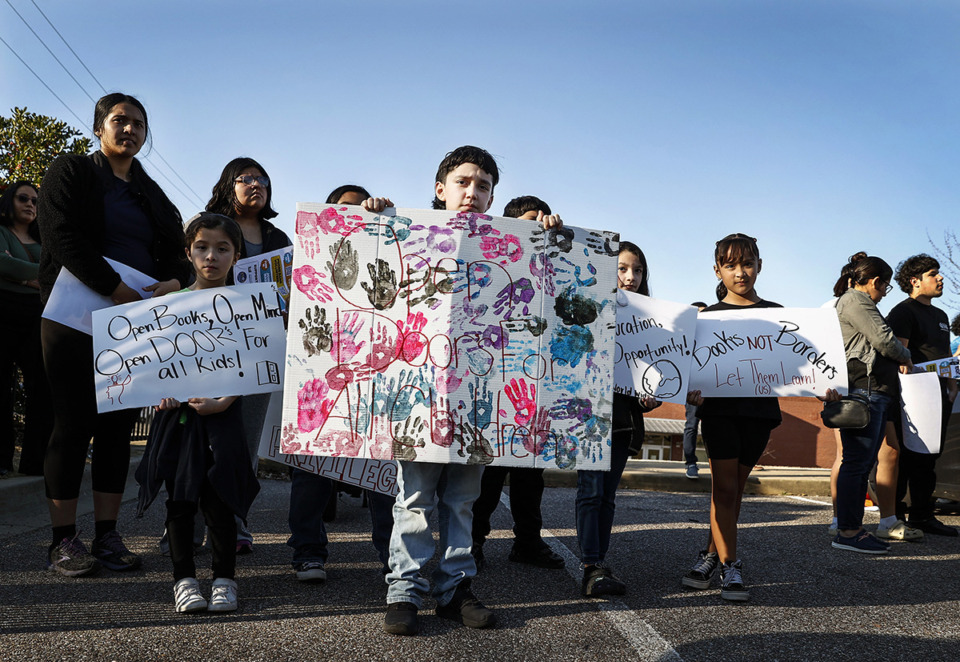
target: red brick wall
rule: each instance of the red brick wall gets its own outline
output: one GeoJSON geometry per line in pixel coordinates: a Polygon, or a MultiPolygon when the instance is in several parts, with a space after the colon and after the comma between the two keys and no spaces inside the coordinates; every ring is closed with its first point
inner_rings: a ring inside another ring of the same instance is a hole
{"type": "MultiPolygon", "coordinates": [[[[770,442],[759,463],[774,466],[821,467],[828,468],[833,464],[836,448],[834,431],[823,427],[819,415],[823,405],[814,398],[780,398],[780,404],[783,416],[783,423],[773,431],[770,442]]],[[[652,417],[685,420],[684,407],[678,404],[664,403],[661,407],[647,415],[652,417]]]]}

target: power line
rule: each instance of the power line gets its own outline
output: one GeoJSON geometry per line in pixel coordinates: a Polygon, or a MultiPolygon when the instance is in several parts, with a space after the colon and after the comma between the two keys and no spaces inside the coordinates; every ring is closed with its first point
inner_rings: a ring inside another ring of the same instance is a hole
{"type": "Polygon", "coordinates": [[[106,95],[106,89],[100,82],[80,57],[69,44],[66,40],[36,3],[35,0],[31,0],[32,3],[37,10],[44,18],[50,26],[80,63],[87,72],[94,80],[106,95]]]}
{"type": "Polygon", "coordinates": [[[37,33],[17,10],[11,2],[10,0],[6,0],[7,3],[25,25],[44,47],[67,74],[80,88],[88,97],[92,102],[96,101],[53,52],[41,37],[37,33]]]}
{"type": "Polygon", "coordinates": [[[0,40],[14,55],[46,88],[67,110],[78,122],[81,127],[84,127],[84,122],[52,89],[23,59],[1,36],[0,40]]]}
{"type": "MultiPolygon", "coordinates": [[[[5,0],[20,19],[70,77],[76,83],[92,102],[96,101],[53,52],[9,0],[5,0]]],[[[81,127],[85,123],[79,117],[26,62],[6,41],[0,38],[3,42],[25,66],[78,121],[81,127]]],[[[182,183],[193,195],[194,200],[203,206],[202,198],[183,178],[171,164],[156,149],[152,151],[182,183]]],[[[37,7],[48,23],[104,92],[107,92],[103,86],[56,28],[47,16],[37,7]]],[[[189,196],[163,172],[162,168],[157,167],[156,172],[161,176],[185,199],[189,200],[189,196]]],[[[145,155],[145,160],[151,160],[145,155]]],[[[36,3],[31,1],[36,8],[36,3]]]]}

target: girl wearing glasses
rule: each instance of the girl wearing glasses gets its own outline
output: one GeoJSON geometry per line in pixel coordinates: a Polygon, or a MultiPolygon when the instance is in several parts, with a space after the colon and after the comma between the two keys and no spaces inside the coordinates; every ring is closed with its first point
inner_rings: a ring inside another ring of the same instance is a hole
{"type": "Polygon", "coordinates": [[[8,387],[14,364],[21,368],[26,405],[24,438],[18,469],[21,474],[42,475],[44,451],[52,429],[52,411],[49,406],[49,394],[43,368],[40,335],[41,304],[38,279],[40,248],[36,217],[37,188],[29,181],[18,181],[11,184],[0,198],[0,306],[5,312],[0,323],[0,448],[0,476],[13,469],[14,438],[11,391],[8,387]]]}
{"type": "Polygon", "coordinates": [[[898,340],[875,305],[891,290],[892,269],[883,259],[860,252],[851,257],[847,269],[849,280],[838,282],[836,292],[840,295],[837,308],[846,354],[850,394],[860,394],[869,399],[870,421],[863,429],[841,429],[842,459],[837,480],[837,533],[831,547],[867,554],[886,554],[890,546],[870,534],[862,526],[864,502],[869,472],[876,461],[884,433],[888,410],[899,398],[899,365],[912,367],[909,350],[898,340]]]}
{"type": "MultiPolygon", "coordinates": [[[[206,211],[226,216],[235,220],[240,227],[243,240],[239,248],[239,259],[251,257],[288,247],[292,244],[288,236],[268,220],[279,215],[272,207],[272,184],[268,174],[261,164],[249,157],[239,157],[230,161],[224,168],[218,181],[213,188],[211,198],[206,207],[206,211]]],[[[244,395],[243,402],[243,420],[251,457],[255,472],[258,461],[258,448],[271,394],[244,395]]],[[[237,519],[237,554],[243,554],[253,552],[253,539],[243,520],[237,519]]],[[[233,284],[232,271],[227,281],[228,286],[233,284]]]]}

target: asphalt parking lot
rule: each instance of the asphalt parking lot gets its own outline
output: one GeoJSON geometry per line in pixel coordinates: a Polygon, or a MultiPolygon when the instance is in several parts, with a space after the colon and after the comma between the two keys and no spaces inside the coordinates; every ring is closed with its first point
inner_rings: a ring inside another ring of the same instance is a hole
{"type": "MultiPolygon", "coordinates": [[[[580,597],[573,510],[574,489],[548,488],[544,502],[545,536],[568,561],[568,570],[539,569],[508,562],[512,521],[505,505],[495,513],[493,538],[484,546],[489,565],[474,583],[475,593],[500,616],[497,629],[474,631],[435,617],[429,599],[421,612],[422,633],[404,639],[382,633],[385,590],[369,535],[369,515],[357,499],[342,496],[337,520],[332,523],[328,581],[321,585],[298,584],[291,570],[286,519],[289,482],[262,479],[263,489],[251,515],[256,551],[239,559],[240,611],[227,615],[180,615],[173,612],[170,564],[156,549],[164,514],[160,499],[143,519],[135,519],[133,502],[124,504],[120,524],[130,548],[144,556],[144,568],[127,574],[102,570],[95,577],[68,579],[43,570],[48,531],[43,509],[24,508],[19,531],[0,538],[0,660],[498,660],[911,660],[960,660],[960,538],[931,538],[921,543],[896,543],[890,556],[870,557],[832,549],[826,531],[830,505],[827,497],[745,496],[739,547],[752,600],[742,604],[724,603],[717,591],[685,592],[678,582],[706,540],[707,494],[621,490],[609,563],[628,586],[628,595],[612,600],[591,600],[580,597]]],[[[90,514],[80,518],[88,539],[93,526],[90,514]]],[[[198,557],[199,568],[209,568],[209,553],[198,557]]],[[[201,571],[201,583],[209,586],[209,570],[201,571]]],[[[960,516],[941,518],[958,527],[960,516]]]]}

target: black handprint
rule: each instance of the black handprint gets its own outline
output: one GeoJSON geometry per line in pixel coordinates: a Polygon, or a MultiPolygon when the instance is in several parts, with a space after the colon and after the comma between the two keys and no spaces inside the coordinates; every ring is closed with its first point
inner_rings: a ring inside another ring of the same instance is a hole
{"type": "Polygon", "coordinates": [[[332,259],[326,263],[327,270],[331,273],[334,284],[341,290],[351,290],[355,285],[359,275],[358,252],[352,248],[350,241],[343,239],[339,243],[330,245],[329,250],[332,259]]]}
{"type": "Polygon", "coordinates": [[[386,261],[378,258],[376,262],[376,267],[370,262],[367,266],[373,286],[364,282],[360,284],[366,292],[371,305],[378,310],[384,310],[393,306],[397,293],[397,283],[396,274],[386,261]]]}
{"type": "Polygon", "coordinates": [[[331,324],[327,323],[325,310],[321,310],[318,306],[314,306],[312,316],[309,308],[305,312],[305,319],[300,319],[299,325],[303,332],[303,346],[309,357],[324,351],[329,351],[332,345],[331,324]]]}
{"type": "Polygon", "coordinates": [[[394,429],[393,459],[411,461],[415,460],[417,456],[416,448],[425,446],[425,441],[423,434],[425,425],[423,420],[419,416],[414,419],[407,418],[403,424],[397,423],[394,429]]]}
{"type": "Polygon", "coordinates": [[[612,233],[600,233],[591,231],[586,235],[585,242],[590,249],[597,254],[609,256],[616,256],[619,251],[619,235],[612,233]]]}

